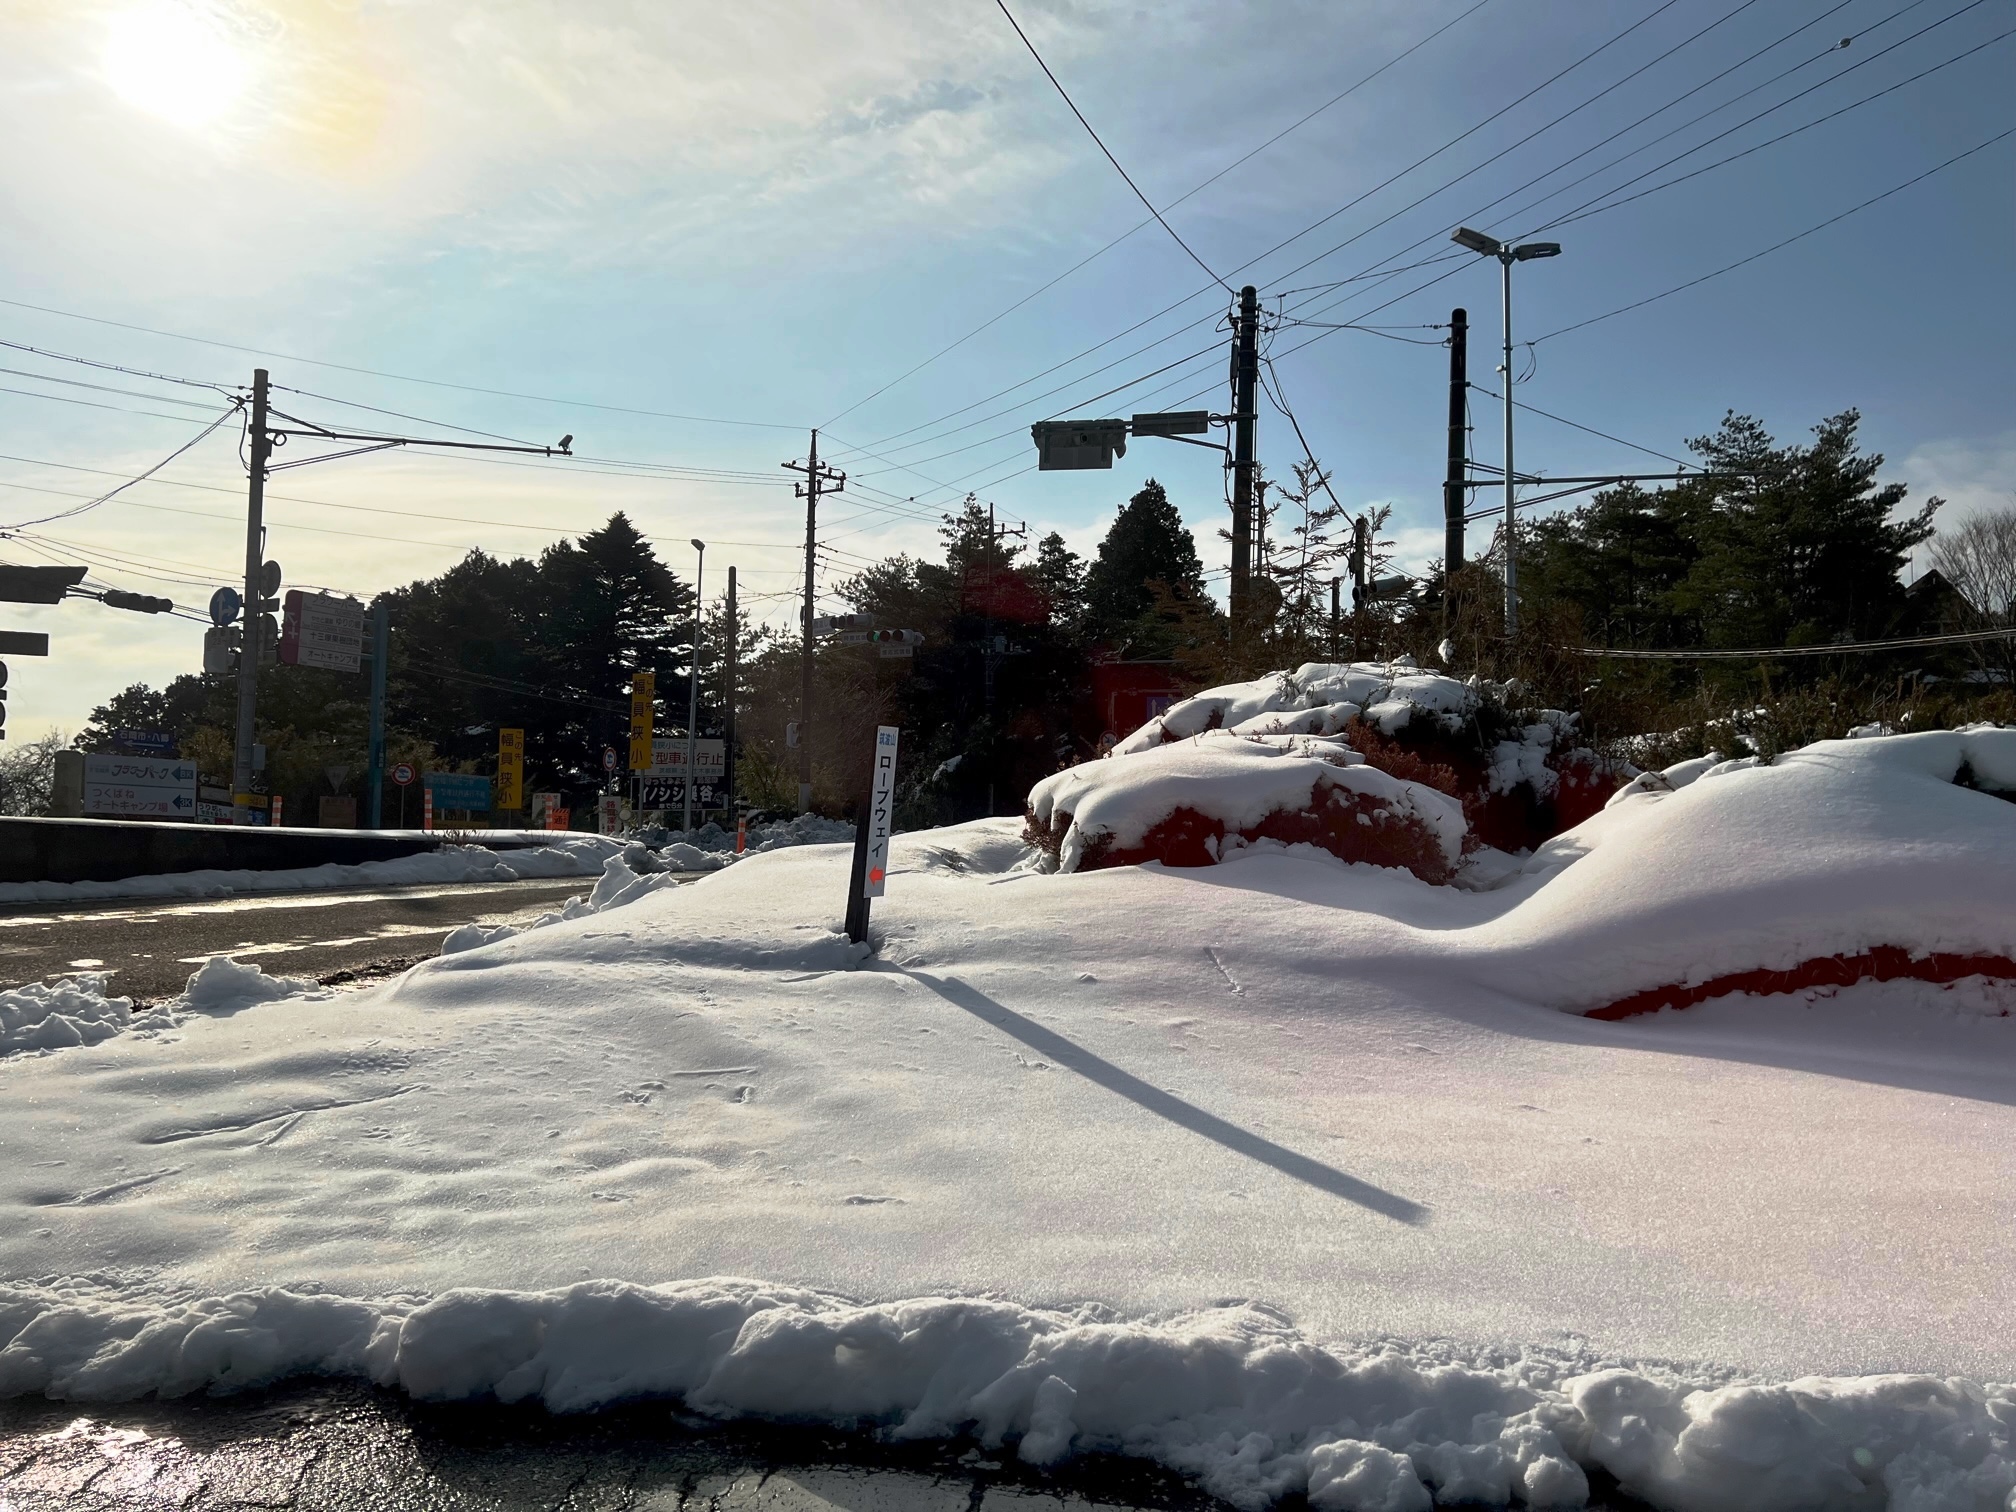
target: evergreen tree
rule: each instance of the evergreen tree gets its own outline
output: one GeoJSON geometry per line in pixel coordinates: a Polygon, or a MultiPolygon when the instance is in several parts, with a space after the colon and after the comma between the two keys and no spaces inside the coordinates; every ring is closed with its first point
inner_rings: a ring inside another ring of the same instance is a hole
{"type": "Polygon", "coordinates": [[[1059,533],[1052,531],[1039,542],[1032,573],[1047,602],[1051,626],[1068,636],[1075,636],[1082,626],[1086,607],[1086,569],[1082,558],[1068,547],[1059,533]]]}
{"type": "Polygon", "coordinates": [[[1159,482],[1151,477],[1123,508],[1101,542],[1087,576],[1085,595],[1087,628],[1090,635],[1116,643],[1135,641],[1137,651],[1168,638],[1158,630],[1155,583],[1178,600],[1205,600],[1202,570],[1194,540],[1159,482]]]}

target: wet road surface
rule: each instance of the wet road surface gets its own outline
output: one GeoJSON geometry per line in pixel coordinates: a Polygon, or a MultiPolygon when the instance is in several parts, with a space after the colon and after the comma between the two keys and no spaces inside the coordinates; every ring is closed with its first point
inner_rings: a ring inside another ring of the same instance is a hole
{"type": "Polygon", "coordinates": [[[175,995],[205,958],[223,953],[256,964],[271,974],[340,981],[388,975],[436,954],[445,935],[466,922],[524,922],[592,889],[594,877],[502,883],[452,884],[195,900],[126,900],[76,905],[19,904],[0,906],[0,988],[89,971],[109,973],[109,990],[144,1003],[175,995]]]}

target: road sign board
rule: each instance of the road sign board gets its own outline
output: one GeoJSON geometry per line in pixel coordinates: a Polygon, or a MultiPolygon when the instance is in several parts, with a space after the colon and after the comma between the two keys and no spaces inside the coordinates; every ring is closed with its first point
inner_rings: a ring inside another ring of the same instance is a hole
{"type": "Polygon", "coordinates": [[[618,754],[613,747],[605,747],[602,753],[602,765],[605,772],[612,773],[618,768],[618,754]]]}
{"type": "Polygon", "coordinates": [[[360,670],[364,635],[364,608],[355,600],[294,589],[286,593],[278,651],[281,663],[351,672],[360,670]]]}
{"type": "Polygon", "coordinates": [[[242,598],[238,591],[226,585],[217,589],[209,600],[209,615],[214,626],[221,628],[236,622],[242,607],[242,598]]]}
{"type": "Polygon", "coordinates": [[[49,637],[46,632],[0,631],[0,655],[47,656],[49,652],[49,637]]]}
{"type": "Polygon", "coordinates": [[[194,820],[197,802],[197,770],[194,763],[171,759],[87,753],[85,759],[83,811],[85,815],[194,820]]]}
{"type": "Polygon", "coordinates": [[[269,560],[263,563],[259,577],[258,586],[262,597],[271,599],[278,591],[282,580],[282,570],[277,561],[269,560]]]}
{"type": "Polygon", "coordinates": [[[524,730],[520,728],[499,728],[497,791],[495,800],[497,808],[514,811],[523,807],[524,730]]]}
{"type": "MultiPolygon", "coordinates": [[[[683,807],[685,800],[685,785],[683,780],[646,778],[642,780],[639,790],[639,808],[644,810],[683,807]]],[[[693,790],[693,804],[698,809],[721,808],[725,803],[726,788],[720,778],[710,779],[703,777],[693,790]]]]}
{"type": "Polygon", "coordinates": [[[886,643],[878,646],[878,657],[883,658],[910,658],[914,656],[914,648],[911,644],[895,643],[886,643]]]}
{"type": "Polygon", "coordinates": [[[480,775],[431,772],[424,777],[425,787],[432,796],[436,811],[455,810],[486,813],[491,808],[491,779],[480,775]]]}
{"type": "Polygon", "coordinates": [[[391,778],[395,784],[403,787],[413,783],[416,775],[414,768],[408,763],[399,763],[391,769],[391,778]]]}
{"type": "Polygon", "coordinates": [[[894,777],[901,731],[896,727],[879,726],[876,734],[867,824],[867,862],[862,895],[868,899],[884,896],[893,816],[894,777]]]}
{"type": "MultiPolygon", "coordinates": [[[[683,781],[686,775],[687,741],[683,738],[655,738],[651,743],[651,764],[641,772],[644,778],[662,781],[683,781]]],[[[720,739],[699,739],[694,742],[694,766],[699,779],[703,784],[720,780],[725,773],[725,742],[720,739]]]]}
{"type": "Polygon", "coordinates": [[[841,631],[836,638],[839,644],[862,644],[867,642],[869,638],[869,632],[862,630],[841,631]]]}
{"type": "Polygon", "coordinates": [[[178,755],[178,742],[173,733],[122,728],[114,732],[113,741],[123,755],[173,758],[178,755]]]}
{"type": "Polygon", "coordinates": [[[641,770],[652,763],[652,735],[655,704],[655,672],[639,671],[632,676],[631,717],[629,740],[629,765],[634,770],[641,770]]]}

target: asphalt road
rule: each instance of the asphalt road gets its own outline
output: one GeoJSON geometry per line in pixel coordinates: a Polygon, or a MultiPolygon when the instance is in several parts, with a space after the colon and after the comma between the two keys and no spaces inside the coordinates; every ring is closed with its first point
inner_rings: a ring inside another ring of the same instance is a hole
{"type": "Polygon", "coordinates": [[[593,887],[594,877],[500,883],[437,885],[196,900],[139,900],[58,906],[33,904],[0,906],[0,988],[87,971],[108,972],[111,991],[144,1002],[175,995],[203,960],[222,953],[256,963],[271,974],[344,981],[392,974],[437,953],[444,936],[462,923],[528,920],[593,887]]]}

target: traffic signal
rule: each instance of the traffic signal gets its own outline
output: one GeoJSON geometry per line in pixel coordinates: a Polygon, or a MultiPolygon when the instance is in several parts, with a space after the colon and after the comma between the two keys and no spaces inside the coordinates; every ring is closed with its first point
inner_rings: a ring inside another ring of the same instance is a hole
{"type": "Polygon", "coordinates": [[[164,598],[115,589],[108,589],[100,597],[105,606],[152,614],[171,612],[175,606],[171,600],[164,598]]]}
{"type": "Polygon", "coordinates": [[[75,586],[87,575],[86,567],[0,565],[0,602],[47,604],[61,603],[68,589],[75,586]]]}

